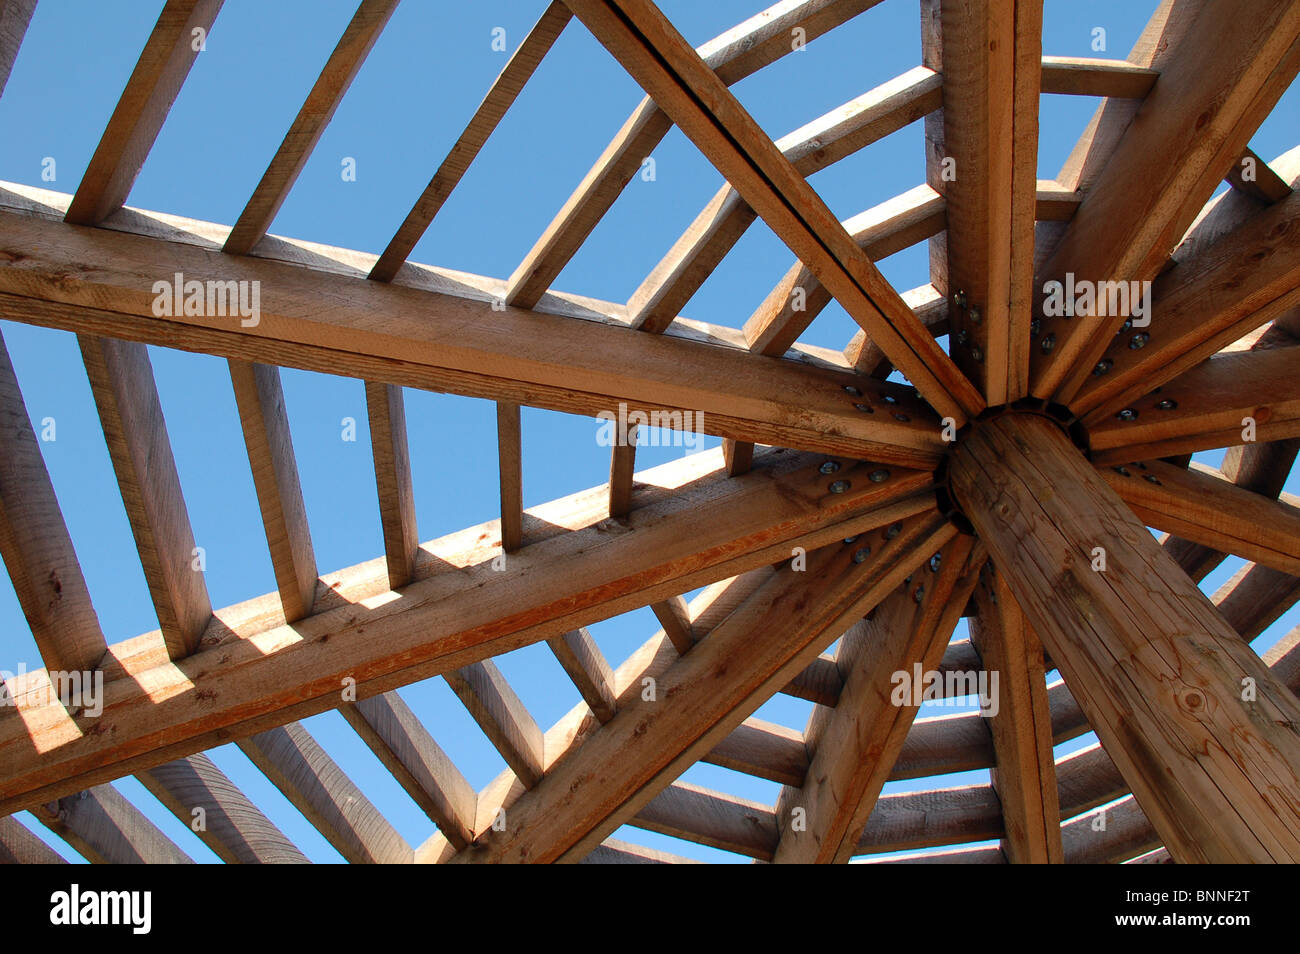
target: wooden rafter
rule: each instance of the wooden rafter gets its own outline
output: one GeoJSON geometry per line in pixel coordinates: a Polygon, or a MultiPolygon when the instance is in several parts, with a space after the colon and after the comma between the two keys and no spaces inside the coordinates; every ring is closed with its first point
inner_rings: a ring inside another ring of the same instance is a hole
{"type": "Polygon", "coordinates": [[[0,712],[0,808],[16,809],[37,800],[204,749],[220,736],[255,732],[337,706],[343,678],[353,677],[360,697],[427,678],[677,593],[788,557],[792,546],[815,547],[927,509],[931,474],[887,470],[871,464],[841,465],[834,478],[849,484],[843,493],[829,493],[821,459],[774,451],[745,482],[729,481],[719,467],[721,454],[703,454],[645,473],[651,485],[647,503],[633,512],[629,532],[611,536],[602,529],[604,495],[590,491],[535,511],[540,519],[536,539],[512,558],[525,572],[502,575],[491,568],[496,536],[476,527],[424,545],[416,581],[399,591],[404,598],[368,604],[359,601],[389,591],[386,571],[375,566],[324,580],[340,599],[292,626],[278,623],[259,600],[216,617],[213,646],[173,665],[145,650],[132,676],[112,682],[115,733],[108,737],[83,732],[61,706],[12,707],[0,712]],[[33,738],[41,738],[41,755],[32,759],[33,738]]]}
{"type": "MultiPolygon", "coordinates": [[[[859,623],[844,634],[836,660],[845,674],[845,687],[834,710],[814,709],[804,735],[812,756],[807,778],[801,788],[785,787],[776,805],[781,834],[774,860],[782,862],[846,862],[853,853],[919,708],[910,697],[900,705],[894,695],[894,673],[911,673],[917,663],[925,673],[935,669],[974,585],[985,556],[970,537],[959,537],[941,550],[876,607],[870,620],[859,623]]],[[[853,544],[878,541],[873,534],[853,544]]]]}
{"type": "Polygon", "coordinates": [[[84,225],[96,225],[123,206],[145,161],[221,7],[224,0],[167,0],[102,136],[66,214],[67,222],[84,225]]]}
{"type": "Polygon", "coordinates": [[[621,0],[616,4],[602,0],[575,0],[569,5],[723,174],[772,229],[819,278],[855,320],[874,335],[899,370],[910,376],[920,391],[940,413],[961,422],[982,409],[985,404],[813,190],[718,78],[655,7],[644,0],[621,0]]]}
{"type": "MultiPolygon", "coordinates": [[[[1088,282],[1150,280],[1157,275],[1179,238],[1248,143],[1249,138],[1300,69],[1300,8],[1282,1],[1261,3],[1252,17],[1242,18],[1228,4],[1195,3],[1174,54],[1093,186],[1036,282],[1065,281],[1068,274],[1088,282]],[[1145,188],[1134,192],[1134,182],[1142,182],[1145,188]]],[[[1043,321],[1031,378],[1031,392],[1066,404],[1083,384],[1125,318],[1095,314],[1043,321]],[[1044,351],[1040,343],[1045,335],[1054,335],[1052,347],[1044,351]]]]}
{"type": "Polygon", "coordinates": [[[637,697],[587,740],[580,754],[561,762],[533,791],[509,807],[503,830],[486,832],[460,859],[468,861],[580,859],[753,711],[769,692],[780,686],[953,534],[922,513],[903,522],[902,529],[859,562],[853,558],[862,545],[842,543],[810,555],[806,575],[787,566],[663,675],[652,698],[637,697]],[[740,669],[725,662],[741,645],[754,665],[740,669]]]}
{"type": "MultiPolygon", "coordinates": [[[[534,307],[611,206],[639,168],[672,127],[672,121],[650,96],[641,102],[509,279],[504,298],[509,305],[534,307]]],[[[735,83],[794,50],[790,39],[800,31],[808,42],[877,4],[881,0],[783,0],[702,46],[699,52],[724,83],[735,83]]]]}
{"type": "Polygon", "coordinates": [[[1295,771],[1300,762],[1300,703],[1240,641],[1209,603],[1051,422],[1032,414],[997,417],[959,447],[951,474],[953,489],[1015,591],[1019,603],[1170,852],[1179,860],[1239,859],[1280,860],[1300,854],[1294,812],[1272,794],[1300,787],[1295,771]],[[1086,618],[1069,610],[1055,597],[1066,586],[1078,594],[1072,602],[1089,607],[1086,618]],[[1258,702],[1241,700],[1243,678],[1258,686],[1258,702]],[[1263,766],[1253,754],[1260,750],[1280,753],[1263,766]],[[1108,570],[1092,570],[1099,546],[1108,570]],[[1019,544],[1027,533],[1041,542],[1031,550],[1019,544]],[[1032,453],[1032,468],[1017,463],[1032,453]],[[1003,469],[1015,468],[1016,478],[1007,479],[1003,469]],[[1132,661],[1121,668],[1113,665],[1116,658],[1132,661]],[[1140,733],[1123,728],[1139,723],[1140,733]]]}
{"type": "Polygon", "coordinates": [[[250,198],[225,241],[223,251],[232,254],[248,254],[265,235],[341,101],[398,4],[398,0],[362,0],[250,198]]]}
{"type": "Polygon", "coordinates": [[[1028,385],[1041,59],[1042,4],[1034,0],[993,0],[978,4],[940,2],[943,83],[943,153],[939,178],[946,205],[947,290],[958,304],[951,312],[956,342],[951,352],[991,405],[1010,403],[1026,395],[1028,385]]]}
{"type": "Polygon", "coordinates": [[[0,95],[3,92],[36,5],[36,0],[0,0],[0,95]]]}

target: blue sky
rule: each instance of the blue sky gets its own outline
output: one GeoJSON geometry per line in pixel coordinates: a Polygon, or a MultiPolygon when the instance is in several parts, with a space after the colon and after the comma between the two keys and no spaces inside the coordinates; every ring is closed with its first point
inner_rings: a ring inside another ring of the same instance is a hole
{"type": "MultiPolygon", "coordinates": [[[[503,27],[511,51],[546,5],[540,0],[405,0],[378,41],[272,227],[273,233],[377,253],[383,249],[506,60],[491,48],[492,28],[503,27]],[[356,182],[339,176],[344,157],[356,159],[356,182]]],[[[356,6],[348,0],[227,0],[129,198],[129,205],[223,223],[234,223],[356,6]]],[[[641,97],[639,88],[576,20],[566,30],[412,255],[416,261],[499,277],[509,276],[641,97]]],[[[0,105],[0,179],[73,193],[161,7],[161,0],[41,0],[0,105]],[[55,159],[55,182],[40,178],[45,157],[55,159]]],[[[32,419],[55,418],[58,438],[41,446],[109,642],[158,628],[73,335],[0,321],[32,419]]],[[[207,583],[214,607],[238,602],[276,589],[224,359],[150,349],[196,541],[207,551],[207,583]]],[[[323,572],[369,560],[383,552],[361,381],[289,370],[282,373],[318,566],[323,572]],[[357,441],[341,440],[344,418],[357,421],[357,441]]],[[[777,138],[921,62],[917,0],[887,1],[732,88],[766,131],[777,138]]],[[[636,178],[555,284],[560,290],[625,301],[718,188],[722,178],[676,129],[655,152],[655,181],[636,178]]],[[[424,540],[498,516],[495,417],[490,402],[406,390],[406,405],[420,534],[424,540]]],[[[524,409],[524,493],[526,507],[604,482],[609,462],[590,419],[524,409]]],[[[921,124],[916,123],[813,177],[813,185],[842,220],[924,182],[921,124]]],[[[685,315],[738,328],[790,265],[792,253],[759,221],[683,311],[685,315]]],[[[1155,0],[1045,0],[1044,54],[1125,57],[1156,4],[1155,0]],[[1090,48],[1096,26],[1106,29],[1106,52],[1090,48]]],[[[310,730],[413,847],[426,840],[433,826],[335,712],[306,720],[310,730]]],[[[481,789],[505,764],[442,680],[431,680],[401,692],[474,786],[481,789]]],[[[543,729],[569,710],[579,697],[545,646],[534,646],[497,661],[543,729]]],[[[232,745],[210,753],[219,765],[315,861],[339,860],[336,852],[232,745]]],[[[1038,175],[1053,178],[1096,105],[1090,97],[1043,96],[1038,175]]],[[[662,7],[691,43],[700,44],[763,8],[764,0],[663,0],[662,7]]],[[[7,577],[0,572],[0,668],[39,667],[39,657],[7,577]]],[[[590,627],[614,666],[658,628],[648,609],[590,627]]],[[[1295,145],[1300,93],[1293,87],[1251,143],[1267,159],[1295,145]]],[[[197,861],[216,857],[134,780],[117,785],[197,861]]],[[[772,805],[777,785],[701,764],[683,779],[772,805]]],[[[902,291],[929,280],[923,244],[883,261],[882,272],[902,291]]],[[[803,341],[841,349],[857,326],[834,304],[815,321],[803,341]]],[[[626,828],[617,836],[711,861],[735,856],[626,828]]],[[[758,715],[802,730],[811,704],[779,696],[758,715]]],[[[889,786],[886,790],[988,781],[987,771],[889,786]]],[[[680,448],[642,448],[639,467],[680,457],[680,448]]],[[[1256,646],[1266,646],[1300,620],[1293,609],[1256,646]]],[[[1241,564],[1234,558],[1205,582],[1211,592],[1241,564]]]]}

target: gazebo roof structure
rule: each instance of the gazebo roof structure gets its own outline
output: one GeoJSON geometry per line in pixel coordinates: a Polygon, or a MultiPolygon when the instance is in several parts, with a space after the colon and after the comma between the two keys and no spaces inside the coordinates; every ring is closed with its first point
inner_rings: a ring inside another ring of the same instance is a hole
{"type": "MultiPolygon", "coordinates": [[[[75,333],[160,628],[113,644],[102,631],[8,353],[0,346],[0,552],[46,668],[9,679],[0,713],[0,859],[35,863],[58,858],[14,813],[27,812],[91,862],[186,861],[185,853],[110,782],[132,775],[173,813],[225,862],[302,862],[304,854],[203,752],[233,741],[348,862],[672,862],[686,859],[611,837],[624,824],[769,862],[844,862],[861,855],[938,862],[1298,861],[1300,851],[1300,630],[1259,656],[1250,643],[1300,599],[1300,505],[1282,490],[1300,447],[1300,147],[1266,163],[1249,143],[1300,69],[1300,2],[1163,0],[1127,60],[1042,56],[1042,0],[921,0],[921,65],[778,141],[766,134],[728,87],[875,6],[881,0],[782,0],[696,50],[650,0],[537,0],[538,16],[381,255],[269,235],[268,230],[398,0],[362,0],[240,216],[230,227],[124,205],[222,0],[167,0],[74,194],[0,182],[0,318],[75,333]],[[589,30],[647,94],[511,276],[502,280],[410,262],[411,253],[563,30],[589,30]],[[209,599],[147,349],[153,345],[227,358],[277,590],[223,609],[209,599]],[[364,380],[384,550],[368,563],[326,571],[315,562],[279,370],[286,367],[364,380]],[[674,125],[727,181],[625,304],[560,292],[552,284],[674,125]],[[422,543],[417,534],[403,388],[496,402],[501,518],[422,543]],[[607,484],[523,509],[521,406],[616,420],[607,484]],[[841,223],[806,177],[919,119],[925,123],[924,185],[841,223]],[[681,310],[751,225],[761,218],[796,258],[741,330],[684,317],[681,310]],[[409,845],[300,722],[336,709],[435,826],[427,842],[409,845]],[[395,690],[441,676],[509,767],[477,792],[395,690]],[[493,658],[544,641],[583,700],[549,729],[536,723],[493,658]],[[1037,179],[1040,93],[1102,98],[1057,180],[1037,179]],[[703,430],[723,447],[638,472],[636,426],[703,430]],[[586,627],[648,605],[662,628],[624,660],[607,660],[586,627]],[[699,761],[781,784],[775,804],[760,804],[680,780],[699,761]],[[965,675],[997,694],[987,712],[916,721],[921,699],[964,694],[965,675]],[[930,283],[900,292],[874,262],[928,241],[930,283]],[[860,327],[840,351],[800,341],[832,300],[860,327]],[[814,703],[802,733],[754,716],[777,693],[814,703]],[[884,792],[886,782],[991,768],[990,784],[884,792]],[[1196,585],[1231,555],[1248,562],[1212,599],[1196,585]],[[67,696],[77,676],[103,678],[101,712],[67,696]],[[1053,746],[1093,731],[1099,742],[1057,759],[1053,746]],[[1219,469],[1191,456],[1227,447],[1219,469]]],[[[0,0],[0,93],[36,1],[0,0]]]]}

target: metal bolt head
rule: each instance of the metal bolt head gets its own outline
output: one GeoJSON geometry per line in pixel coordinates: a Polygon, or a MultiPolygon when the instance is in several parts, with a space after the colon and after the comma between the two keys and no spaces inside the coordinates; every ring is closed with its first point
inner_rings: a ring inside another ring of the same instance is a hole
{"type": "Polygon", "coordinates": [[[1033,318],[1031,320],[1030,327],[1031,337],[1037,337],[1041,328],[1041,318],[1033,318]]]}
{"type": "Polygon", "coordinates": [[[982,349],[977,345],[971,345],[970,350],[971,357],[977,362],[982,361],[983,357],[982,349]]]}
{"type": "Polygon", "coordinates": [[[824,475],[829,475],[834,473],[841,469],[839,462],[832,460],[825,460],[819,467],[819,472],[824,475]]]}
{"type": "Polygon", "coordinates": [[[898,536],[902,528],[900,523],[893,523],[885,530],[885,539],[893,539],[898,536]]]}
{"type": "Polygon", "coordinates": [[[1173,399],[1166,398],[1158,402],[1155,406],[1157,409],[1164,410],[1172,410],[1177,408],[1177,402],[1173,399]]]}
{"type": "Polygon", "coordinates": [[[936,552],[930,559],[928,565],[931,572],[938,572],[942,561],[942,553],[936,552]]]}
{"type": "Polygon", "coordinates": [[[1161,481],[1153,474],[1148,473],[1143,475],[1143,479],[1150,483],[1157,485],[1161,485],[1161,481]]]}
{"type": "Polygon", "coordinates": [[[968,339],[968,332],[964,329],[962,329],[957,332],[956,341],[958,345],[965,345],[968,339]]]}
{"type": "Polygon", "coordinates": [[[925,591],[924,583],[921,585],[917,586],[913,594],[914,603],[921,603],[924,597],[925,591]]]}
{"type": "Polygon", "coordinates": [[[882,468],[882,469],[873,470],[869,475],[869,481],[877,483],[881,483],[889,479],[890,475],[890,471],[882,468]]]}
{"type": "Polygon", "coordinates": [[[1108,358],[1102,358],[1095,366],[1092,373],[1099,376],[1108,373],[1113,367],[1114,361],[1108,358]]]}
{"type": "Polygon", "coordinates": [[[1150,336],[1144,332],[1140,332],[1133,335],[1129,342],[1129,349],[1136,350],[1143,348],[1149,340],[1150,336]]]}
{"type": "Polygon", "coordinates": [[[1056,342],[1055,334],[1050,332],[1043,337],[1040,343],[1040,349],[1043,354],[1048,354],[1053,350],[1056,342]]]}
{"type": "Polygon", "coordinates": [[[854,535],[843,539],[843,543],[847,545],[853,543],[858,539],[858,535],[854,535]]]}
{"type": "Polygon", "coordinates": [[[887,404],[894,405],[898,403],[898,398],[893,395],[883,395],[883,401],[887,404]]]}
{"type": "Polygon", "coordinates": [[[1133,408],[1125,408],[1117,413],[1116,417],[1122,421],[1132,421],[1138,419],[1138,411],[1133,408]]]}
{"type": "Polygon", "coordinates": [[[909,422],[910,418],[907,414],[901,413],[895,413],[894,416],[895,419],[901,422],[909,422]]]}
{"type": "Polygon", "coordinates": [[[851,485],[849,481],[840,479],[831,483],[829,487],[829,491],[834,494],[841,494],[847,491],[851,485]]]}
{"type": "Polygon", "coordinates": [[[1120,332],[1126,331],[1132,329],[1132,318],[1126,318],[1121,327],[1120,332]]]}
{"type": "Polygon", "coordinates": [[[1114,466],[1112,469],[1116,472],[1124,476],[1131,476],[1131,472],[1127,468],[1123,466],[1114,466]]]}
{"type": "Polygon", "coordinates": [[[852,558],[854,563],[859,564],[863,563],[868,557],[871,551],[869,546],[865,546],[855,551],[852,558]]]}
{"type": "Polygon", "coordinates": [[[973,307],[969,310],[968,315],[969,321],[973,324],[978,324],[982,321],[982,316],[978,308],[973,307]]]}
{"type": "Polygon", "coordinates": [[[953,295],[952,300],[954,305],[959,308],[965,308],[967,303],[967,297],[964,290],[959,290],[953,295]]]}
{"type": "Polygon", "coordinates": [[[874,413],[874,409],[868,405],[863,403],[855,403],[854,406],[857,411],[868,413],[874,413]]]}
{"type": "Polygon", "coordinates": [[[850,385],[844,385],[843,390],[850,395],[856,397],[861,396],[861,391],[856,386],[850,385]]]}

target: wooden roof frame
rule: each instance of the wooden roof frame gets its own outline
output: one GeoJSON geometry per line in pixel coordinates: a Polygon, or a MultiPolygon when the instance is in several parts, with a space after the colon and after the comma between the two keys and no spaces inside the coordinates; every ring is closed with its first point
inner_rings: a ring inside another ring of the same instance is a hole
{"type": "MultiPolygon", "coordinates": [[[[778,141],[765,134],[727,88],[790,51],[793,30],[812,41],[880,0],[783,0],[696,51],[649,0],[549,2],[380,256],[270,236],[268,228],[398,1],[363,0],[237,222],[231,228],[123,206],[194,60],[190,30],[213,25],[221,0],[167,0],[75,195],[0,183],[0,315],[76,333],[161,629],[110,645],[100,627],[6,351],[0,341],[0,551],[46,666],[6,685],[16,705],[0,708],[0,860],[57,860],[11,813],[27,810],[92,862],[190,860],[108,782],[132,773],[184,822],[201,805],[210,821],[199,837],[225,862],[304,862],[305,856],[202,752],[232,740],[349,862],[670,862],[686,860],[610,838],[624,823],[767,861],[831,861],[925,848],[894,860],[939,862],[1298,861],[1300,850],[1300,630],[1260,657],[1248,644],[1300,597],[1300,504],[1281,491],[1300,444],[1293,348],[1300,343],[1300,148],[1265,164],[1248,140],[1300,69],[1300,3],[1262,0],[1248,19],[1218,0],[1164,0],[1126,61],[1042,57],[1039,0],[921,1],[922,64],[778,141]],[[512,275],[499,280],[409,262],[414,246],[563,30],[587,28],[648,93],[512,275]],[[227,357],[278,589],[218,610],[189,562],[194,541],[145,345],[227,357]],[[356,568],[318,572],[278,372],[282,366],[365,380],[385,554],[356,568]],[[626,303],[601,302],[550,287],[648,154],[676,124],[728,181],[626,303]],[[591,415],[623,404],[647,415],[698,411],[723,448],[635,474],[635,441],[613,447],[609,483],[524,512],[520,406],[591,415]],[[420,542],[401,388],[452,392],[497,402],[501,520],[420,542]],[[917,119],[926,123],[925,180],[914,190],[840,223],[806,177],[917,119]],[[758,217],[792,249],[797,261],[740,331],[680,316],[680,310],[758,217]],[[409,845],[298,721],[337,708],[437,828],[423,845],[409,845]],[[481,792],[473,789],[394,689],[435,675],[443,676],[509,767],[481,792]],[[912,669],[999,673],[1001,712],[915,720],[917,706],[890,702],[891,674],[912,669]],[[552,728],[538,726],[491,657],[545,640],[583,700],[552,728]],[[1068,274],[1106,282],[1152,281],[1155,323],[1136,331],[1119,315],[1047,316],[1036,289],[1068,274]],[[178,271],[190,279],[261,282],[261,321],[249,327],[223,315],[153,314],[153,281],[178,271]],[[1036,180],[1039,93],[1102,96],[1095,117],[1056,181],[1036,180]],[[584,626],[647,605],[663,627],[621,665],[610,665],[584,626]],[[679,780],[699,760],[781,783],[776,805],[761,805],[679,780]],[[928,240],[931,283],[900,294],[879,274],[875,259],[928,240]],[[53,672],[102,670],[104,711],[96,718],[50,697],[53,672]],[[800,334],[833,297],[862,328],[841,352],[799,343],[800,334]],[[881,794],[885,782],[991,768],[992,784],[881,794]],[[778,691],[817,703],[802,733],[753,716],[778,691]],[[1230,553],[1249,565],[1211,598],[1195,585],[1230,553]],[[1193,451],[1232,447],[1219,471],[1188,464],[1193,451]],[[1093,730],[1101,742],[1057,760],[1051,747],[1093,730]],[[971,640],[950,641],[960,616],[971,616],[971,640]],[[1113,819],[1099,834],[1088,815],[1100,808],[1113,819]]],[[[36,1],[0,0],[0,92],[36,1]]]]}

